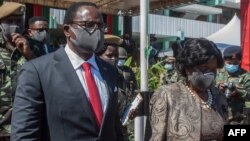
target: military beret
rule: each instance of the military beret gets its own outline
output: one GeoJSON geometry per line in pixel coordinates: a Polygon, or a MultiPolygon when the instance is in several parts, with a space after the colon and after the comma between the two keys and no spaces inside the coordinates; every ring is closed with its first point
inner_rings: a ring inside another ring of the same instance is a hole
{"type": "Polygon", "coordinates": [[[119,46],[121,43],[121,38],[117,36],[108,34],[107,34],[105,35],[104,36],[104,43],[107,44],[111,45],[115,45],[119,46]]]}
{"type": "Polygon", "coordinates": [[[241,55],[242,51],[241,47],[237,46],[232,46],[228,47],[225,49],[223,53],[224,59],[241,59],[241,55]]]}
{"type": "Polygon", "coordinates": [[[25,5],[19,3],[11,2],[5,2],[0,8],[0,19],[3,19],[9,16],[14,15],[23,15],[25,11],[25,5]]]}

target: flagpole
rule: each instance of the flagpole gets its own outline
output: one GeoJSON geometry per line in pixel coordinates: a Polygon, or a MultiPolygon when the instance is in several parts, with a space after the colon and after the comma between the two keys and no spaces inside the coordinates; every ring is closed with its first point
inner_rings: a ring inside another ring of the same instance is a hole
{"type": "MultiPolygon", "coordinates": [[[[149,0],[140,0],[140,72],[141,81],[140,90],[142,92],[147,92],[148,90],[148,83],[147,66],[147,57],[145,53],[145,50],[148,46],[148,16],[149,4],[149,0]]],[[[146,120],[146,116],[137,116],[135,119],[135,141],[142,141],[144,140],[145,130],[146,120]]]]}

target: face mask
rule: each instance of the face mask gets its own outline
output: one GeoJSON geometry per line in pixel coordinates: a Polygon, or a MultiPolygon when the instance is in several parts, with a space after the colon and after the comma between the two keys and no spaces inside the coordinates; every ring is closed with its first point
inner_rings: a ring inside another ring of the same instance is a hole
{"type": "Polygon", "coordinates": [[[165,64],[165,66],[164,66],[166,70],[170,71],[173,70],[173,64],[165,64]]]}
{"type": "Polygon", "coordinates": [[[125,60],[121,59],[119,59],[117,65],[119,66],[123,66],[125,64],[125,60]]]}
{"type": "Polygon", "coordinates": [[[21,30],[19,26],[17,25],[11,25],[2,23],[1,26],[2,31],[3,31],[5,36],[6,36],[11,42],[12,38],[11,34],[14,33],[21,33],[21,30]]]}
{"type": "Polygon", "coordinates": [[[101,57],[103,60],[112,65],[115,66],[117,65],[117,60],[116,59],[112,59],[106,58],[101,57]]]}
{"type": "Polygon", "coordinates": [[[59,47],[62,48],[66,46],[66,44],[59,44],[59,47]]]}
{"type": "Polygon", "coordinates": [[[42,32],[36,32],[32,37],[32,39],[39,41],[39,42],[48,43],[49,37],[49,35],[47,31],[43,30],[42,32]]]}
{"type": "Polygon", "coordinates": [[[239,65],[233,65],[227,64],[226,63],[225,68],[229,73],[236,73],[234,72],[238,71],[239,67],[239,65]]]}
{"type": "Polygon", "coordinates": [[[206,73],[202,74],[201,72],[193,72],[192,75],[188,75],[188,79],[192,84],[195,88],[200,90],[203,91],[207,90],[213,83],[215,78],[215,73],[211,72],[206,73]]]}
{"type": "Polygon", "coordinates": [[[81,29],[77,29],[71,28],[75,35],[76,36],[76,40],[75,40],[71,38],[70,37],[71,41],[76,48],[78,48],[78,50],[83,52],[86,53],[91,53],[100,51],[103,47],[104,41],[104,36],[103,32],[98,29],[96,29],[91,33],[90,33],[85,30],[81,29]]]}

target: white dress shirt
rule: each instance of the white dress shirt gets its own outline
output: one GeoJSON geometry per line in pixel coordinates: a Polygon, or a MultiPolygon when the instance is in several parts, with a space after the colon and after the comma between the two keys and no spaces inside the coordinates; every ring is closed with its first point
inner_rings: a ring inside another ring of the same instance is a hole
{"type": "Polygon", "coordinates": [[[49,52],[47,44],[44,44],[45,54],[48,54],[49,52]]]}
{"type": "Polygon", "coordinates": [[[96,85],[98,89],[100,97],[101,103],[102,101],[102,108],[104,113],[105,111],[107,106],[108,98],[108,94],[106,86],[104,81],[101,75],[98,67],[95,60],[95,55],[93,54],[91,58],[86,61],[84,60],[70,49],[68,45],[66,45],[65,48],[66,53],[69,58],[70,61],[73,66],[74,70],[75,70],[82,85],[85,91],[87,97],[89,100],[89,93],[88,88],[86,82],[85,76],[85,72],[81,65],[85,62],[89,62],[87,63],[91,64],[91,72],[93,76],[96,83],[96,85]]]}

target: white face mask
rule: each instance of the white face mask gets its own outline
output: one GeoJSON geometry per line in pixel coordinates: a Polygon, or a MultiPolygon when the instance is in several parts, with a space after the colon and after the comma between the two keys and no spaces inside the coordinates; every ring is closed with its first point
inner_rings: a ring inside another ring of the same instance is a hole
{"type": "Polygon", "coordinates": [[[46,31],[44,30],[40,32],[35,32],[37,33],[33,34],[32,39],[36,40],[40,42],[47,43],[49,42],[49,33],[46,31]]]}
{"type": "Polygon", "coordinates": [[[125,64],[125,60],[123,59],[119,59],[117,63],[117,66],[123,66],[125,64]]]}
{"type": "Polygon", "coordinates": [[[173,66],[173,64],[165,64],[165,66],[164,66],[167,71],[170,71],[174,69],[173,66]]]}

